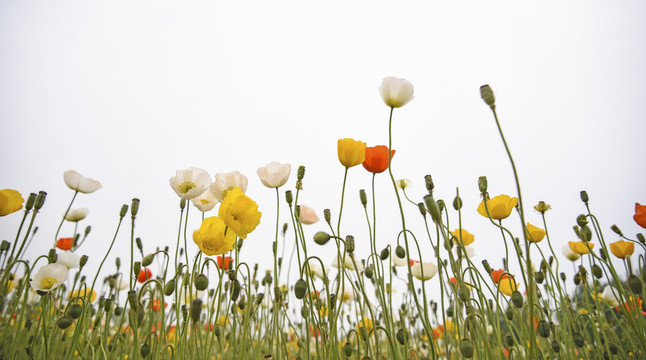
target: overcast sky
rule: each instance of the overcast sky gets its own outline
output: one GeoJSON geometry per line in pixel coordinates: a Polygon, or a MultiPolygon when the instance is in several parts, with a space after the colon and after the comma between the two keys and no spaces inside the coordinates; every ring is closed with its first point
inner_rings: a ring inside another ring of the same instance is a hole
{"type": "MultiPolygon", "coordinates": [[[[491,113],[479,96],[479,86],[490,83],[497,97],[498,113],[519,172],[529,222],[540,226],[540,216],[530,208],[542,199],[552,205],[547,222],[556,249],[575,239],[572,229],[577,215],[584,211],[578,192],[588,190],[592,210],[598,215],[609,242],[618,239],[608,228],[615,223],[631,238],[641,229],[632,221],[634,202],[646,203],[646,124],[644,117],[646,46],[646,3],[639,1],[544,1],[521,5],[516,1],[324,1],[5,1],[0,2],[0,150],[3,155],[0,188],[12,188],[24,193],[48,191],[47,203],[36,222],[40,229],[26,256],[32,259],[48,251],[61,216],[74,193],[63,183],[63,172],[71,168],[100,181],[104,187],[92,195],[79,194],[74,206],[91,209],[82,226],[93,225],[92,234],[78,252],[90,255],[90,267],[97,266],[113,235],[121,205],[136,197],[142,199],[135,235],[143,239],[146,253],[167,245],[174,249],[179,215],[178,198],[168,184],[177,169],[199,166],[211,173],[239,170],[250,179],[247,194],[259,204],[263,223],[247,238],[241,259],[269,269],[275,222],[275,192],[261,185],[255,170],[273,160],[292,164],[294,172],[287,185],[293,189],[297,166],[308,167],[300,200],[319,212],[330,207],[336,220],[344,171],[336,156],[337,139],[351,137],[375,145],[388,143],[388,110],[377,92],[384,76],[404,77],[415,85],[415,100],[395,112],[393,124],[394,177],[412,179],[411,197],[419,202],[425,193],[423,176],[430,173],[436,181],[436,197],[451,203],[458,186],[464,203],[463,227],[476,235],[477,263],[486,257],[494,267],[500,267],[502,241],[497,231],[475,210],[479,202],[478,176],[487,175],[491,194],[516,194],[511,169],[491,113]]],[[[369,250],[364,216],[358,200],[358,189],[370,189],[370,174],[358,167],[350,169],[342,231],[356,236],[358,257],[365,257],[369,250]]],[[[378,247],[393,244],[400,227],[399,213],[387,174],[377,175],[378,247]]],[[[432,255],[417,209],[406,204],[410,224],[426,254],[432,255]]],[[[13,241],[21,213],[0,219],[0,237],[13,241]]],[[[107,266],[112,272],[114,255],[126,258],[130,227],[124,226],[107,266]]],[[[199,225],[199,213],[192,207],[189,222],[189,249],[195,251],[190,235],[199,225]]],[[[311,243],[310,252],[330,259],[331,245],[321,248],[311,243]]],[[[310,236],[327,226],[321,222],[306,229],[310,236]]],[[[71,236],[74,227],[66,223],[60,235],[71,236]]],[[[281,223],[287,221],[285,203],[281,203],[281,223]]],[[[518,219],[506,221],[517,231],[518,219]]]]}

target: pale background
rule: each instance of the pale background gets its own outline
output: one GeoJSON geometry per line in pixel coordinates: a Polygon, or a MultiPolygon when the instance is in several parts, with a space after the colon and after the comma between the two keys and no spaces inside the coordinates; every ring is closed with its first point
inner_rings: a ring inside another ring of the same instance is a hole
{"type": "MultiPolygon", "coordinates": [[[[334,222],[338,213],[343,172],[336,155],[336,140],[349,136],[372,145],[387,144],[387,109],[377,91],[384,76],[404,77],[415,85],[415,100],[394,112],[394,176],[413,180],[410,195],[419,202],[425,194],[423,175],[433,174],[437,197],[451,204],[458,186],[464,203],[463,227],[476,235],[476,263],[488,258],[493,267],[501,267],[502,241],[497,231],[475,211],[479,201],[477,177],[487,175],[491,195],[516,193],[511,169],[489,108],[479,98],[479,87],[487,82],[495,91],[500,119],[519,171],[529,222],[540,226],[540,216],[530,208],[542,199],[553,206],[547,217],[555,250],[576,239],[571,228],[578,214],[585,211],[578,192],[588,190],[593,212],[599,216],[608,242],[619,238],[608,229],[615,223],[631,238],[642,229],[632,221],[635,202],[646,202],[646,150],[644,117],[646,46],[646,3],[639,1],[547,1],[520,4],[516,1],[429,2],[425,1],[227,1],[1,1],[0,6],[0,151],[3,155],[0,188],[18,189],[26,199],[30,192],[48,191],[47,202],[36,222],[40,229],[26,256],[31,259],[47,252],[59,221],[73,194],[63,183],[63,172],[71,168],[100,181],[104,187],[91,195],[80,194],[73,207],[88,207],[91,213],[81,226],[92,225],[92,234],[78,252],[89,255],[88,274],[98,265],[112,238],[121,205],[138,196],[142,201],[134,235],[143,239],[146,253],[176,242],[179,200],[168,184],[175,171],[197,165],[212,174],[238,170],[250,178],[247,194],[259,204],[263,223],[246,239],[242,259],[270,269],[275,220],[275,192],[261,185],[255,170],[273,160],[292,164],[293,172],[285,190],[294,186],[297,166],[308,166],[300,201],[314,208],[322,219],[322,209],[332,208],[334,222]]],[[[350,169],[342,233],[355,235],[359,258],[369,252],[366,228],[357,190],[370,188],[370,175],[361,166],[350,169]]],[[[378,248],[394,243],[401,221],[387,173],[377,176],[378,248]]],[[[407,204],[408,224],[418,237],[426,258],[433,255],[416,208],[407,204]]],[[[105,269],[112,272],[116,255],[127,263],[130,225],[124,224],[105,269]]],[[[327,228],[323,221],[306,228],[310,252],[331,261],[332,246],[317,247],[310,236],[327,228]]],[[[0,219],[0,237],[13,241],[21,212],[0,219]]],[[[195,252],[190,235],[199,225],[199,213],[192,207],[189,224],[189,250],[195,252]]],[[[288,221],[285,203],[281,203],[281,223],[288,221]]],[[[73,227],[65,223],[61,235],[70,237],[73,227]]],[[[516,231],[519,221],[513,216],[506,222],[516,231]]],[[[438,286],[436,277],[427,284],[431,292],[438,286]]],[[[289,251],[294,235],[287,237],[289,251]]],[[[450,212],[454,225],[458,214],[450,212]]]]}

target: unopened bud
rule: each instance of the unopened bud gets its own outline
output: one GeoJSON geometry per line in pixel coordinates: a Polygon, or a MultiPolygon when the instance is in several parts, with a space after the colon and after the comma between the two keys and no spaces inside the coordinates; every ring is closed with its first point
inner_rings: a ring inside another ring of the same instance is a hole
{"type": "Polygon", "coordinates": [[[47,193],[44,191],[39,191],[34,203],[34,207],[36,210],[40,210],[43,206],[46,198],[47,193]]]}
{"type": "Polygon", "coordinates": [[[345,247],[346,251],[350,254],[351,254],[354,252],[355,248],[355,243],[354,238],[352,235],[348,235],[346,238],[345,247]]]}
{"type": "Polygon", "coordinates": [[[578,214],[576,221],[578,225],[582,228],[586,226],[588,223],[586,216],[584,214],[580,214],[579,216],[578,214]]]}
{"type": "Polygon", "coordinates": [[[48,258],[50,262],[51,263],[55,263],[57,261],[57,257],[56,250],[54,249],[50,249],[48,254],[48,258]]]}
{"type": "Polygon", "coordinates": [[[598,279],[601,279],[603,275],[602,270],[600,266],[596,264],[594,264],[591,269],[592,271],[593,276],[598,279]]]}
{"type": "Polygon", "coordinates": [[[141,251],[143,251],[143,246],[141,238],[137,237],[135,240],[137,248],[141,251]]]}
{"type": "Polygon", "coordinates": [[[617,227],[619,226],[613,224],[611,227],[611,230],[617,234],[621,236],[622,234],[621,230],[617,227]]]}
{"type": "Polygon", "coordinates": [[[120,210],[120,216],[121,218],[125,217],[125,216],[127,213],[128,209],[128,205],[124,204],[123,204],[120,210]]]}
{"type": "Polygon", "coordinates": [[[303,299],[307,291],[307,286],[306,282],[302,279],[298,279],[294,286],[294,292],[297,299],[303,299]]]}
{"type": "Polygon", "coordinates": [[[143,358],[147,357],[151,350],[150,346],[148,344],[144,343],[141,347],[140,349],[140,353],[142,357],[143,358]]]}
{"type": "Polygon", "coordinates": [[[169,296],[172,295],[175,289],[175,279],[170,279],[165,285],[163,291],[165,296],[169,296]]]}
{"type": "Polygon", "coordinates": [[[637,238],[640,243],[645,244],[646,242],[646,240],[643,234],[641,233],[640,233],[636,234],[636,236],[637,238]]]}
{"type": "Polygon", "coordinates": [[[371,279],[374,273],[372,268],[373,267],[369,266],[365,269],[364,273],[367,278],[371,279]]]}
{"type": "Polygon", "coordinates": [[[523,298],[519,291],[515,291],[512,293],[511,300],[513,304],[516,308],[521,308],[523,304],[523,298]]]}
{"type": "Polygon", "coordinates": [[[304,178],[305,172],[305,166],[302,165],[298,167],[297,174],[297,180],[302,180],[304,178]]]}
{"type": "Polygon", "coordinates": [[[330,224],[331,218],[331,214],[330,209],[324,209],[323,212],[324,216],[324,220],[329,224],[330,224]]]}
{"type": "Polygon", "coordinates": [[[133,310],[137,310],[139,309],[139,305],[136,291],[134,290],[130,290],[128,293],[127,298],[130,305],[133,310]]]}
{"type": "Polygon", "coordinates": [[[487,260],[483,260],[482,263],[484,268],[487,273],[488,274],[489,274],[493,271],[492,270],[487,260]]]}
{"type": "Polygon", "coordinates": [[[536,272],[535,275],[535,279],[538,284],[542,284],[545,278],[543,272],[536,272]]]}
{"type": "Polygon", "coordinates": [[[468,302],[470,298],[470,293],[468,287],[465,285],[460,285],[458,289],[458,297],[464,302],[468,302]]]}
{"type": "Polygon", "coordinates": [[[194,282],[196,289],[201,291],[206,289],[208,286],[208,282],[209,284],[208,278],[203,274],[199,274],[196,278],[195,276],[194,282]]]}
{"type": "Polygon", "coordinates": [[[454,199],[453,204],[454,209],[458,211],[460,210],[463,204],[463,203],[460,197],[458,196],[457,195],[454,199]]]}
{"type": "Polygon", "coordinates": [[[283,225],[282,232],[283,236],[284,236],[288,228],[288,223],[284,223],[283,225]]]}
{"type": "Polygon", "coordinates": [[[64,315],[56,321],[56,324],[58,328],[62,330],[66,329],[73,324],[73,320],[70,316],[64,315]]]}
{"type": "Polygon", "coordinates": [[[141,265],[145,267],[146,267],[152,264],[154,258],[154,254],[149,254],[145,256],[144,256],[141,262],[141,265]]]}
{"type": "Polygon", "coordinates": [[[318,231],[314,236],[314,242],[320,245],[323,245],[327,243],[330,239],[330,235],[322,231],[318,231]]]}
{"type": "Polygon", "coordinates": [[[589,227],[586,226],[582,226],[580,230],[581,240],[588,242],[592,239],[592,233],[589,227]]]}
{"type": "Polygon", "coordinates": [[[367,203],[367,197],[366,193],[364,189],[360,189],[359,193],[360,197],[361,204],[365,207],[366,207],[367,203]]]}
{"type": "Polygon", "coordinates": [[[406,255],[405,250],[402,246],[398,245],[396,248],[396,252],[395,252],[397,257],[400,258],[405,258],[406,255]]]}
{"type": "Polygon", "coordinates": [[[30,211],[34,206],[37,195],[38,194],[32,193],[30,193],[25,205],[25,209],[26,211],[30,211]]]}
{"type": "Polygon", "coordinates": [[[82,268],[84,267],[88,260],[88,256],[86,255],[84,255],[80,257],[79,263],[79,267],[82,268]]]}
{"type": "Polygon", "coordinates": [[[424,179],[425,179],[425,185],[430,194],[432,192],[434,188],[434,183],[431,175],[426,175],[424,179]]]}
{"type": "Polygon", "coordinates": [[[381,260],[384,261],[389,257],[389,248],[387,247],[381,251],[380,256],[381,260]]]}
{"type": "Polygon", "coordinates": [[[293,194],[291,190],[287,190],[285,193],[285,197],[286,201],[289,205],[291,205],[293,201],[293,194]]]}
{"type": "Polygon", "coordinates": [[[186,206],[186,201],[188,200],[184,199],[181,199],[180,202],[180,209],[183,210],[184,210],[186,206]]]}
{"type": "Polygon", "coordinates": [[[202,300],[198,298],[196,298],[192,300],[192,301],[190,309],[190,315],[193,322],[198,322],[201,314],[202,308],[202,300]]]}
{"type": "Polygon", "coordinates": [[[581,191],[580,193],[580,197],[583,203],[584,202],[586,205],[589,201],[589,197],[586,191],[581,191]]]}
{"type": "Polygon", "coordinates": [[[119,269],[121,265],[121,261],[119,257],[118,256],[115,260],[115,264],[117,268],[118,269],[119,269]]]}
{"type": "Polygon", "coordinates": [[[640,278],[633,274],[629,276],[628,281],[629,288],[631,289],[633,293],[638,295],[642,293],[643,289],[643,284],[640,278]]]}
{"type": "Polygon", "coordinates": [[[233,280],[232,284],[231,299],[233,302],[237,301],[237,299],[241,290],[241,286],[240,282],[236,279],[237,280],[233,280]]]}
{"type": "Polygon", "coordinates": [[[7,240],[3,240],[0,244],[0,252],[6,252],[10,248],[10,244],[7,240]]]}
{"type": "Polygon", "coordinates": [[[548,322],[544,320],[540,320],[538,323],[538,332],[541,337],[545,338],[549,337],[550,331],[550,326],[548,322]]]}
{"type": "Polygon", "coordinates": [[[418,202],[418,208],[420,212],[420,213],[424,218],[426,215],[427,211],[424,203],[420,202],[419,204],[418,202]]]}
{"type": "Polygon", "coordinates": [[[68,315],[73,319],[78,319],[83,311],[81,306],[80,305],[75,303],[75,304],[70,305],[70,306],[67,311],[67,315],[68,315]]]}
{"type": "Polygon", "coordinates": [[[408,339],[408,334],[405,330],[400,328],[397,332],[396,334],[396,338],[398,342],[402,345],[406,344],[405,343],[408,339]]]}
{"type": "Polygon", "coordinates": [[[348,358],[352,356],[353,348],[352,350],[352,345],[348,342],[347,341],[343,347],[343,351],[346,357],[348,357],[348,358]]]}
{"type": "MultiPolygon", "coordinates": [[[[137,262],[134,262],[133,267],[133,274],[136,278],[138,276],[141,270],[141,264],[138,260],[137,262]]],[[[148,278],[148,276],[145,277],[148,278]]]]}
{"type": "Polygon", "coordinates": [[[255,303],[256,305],[260,305],[261,304],[263,299],[264,299],[264,293],[258,293],[256,296],[255,303]]]}
{"type": "Polygon", "coordinates": [[[485,176],[480,176],[478,180],[478,187],[481,193],[483,194],[487,193],[488,185],[487,177],[485,176]]]}
{"type": "Polygon", "coordinates": [[[468,358],[474,357],[473,356],[474,350],[473,343],[468,339],[462,339],[459,344],[460,353],[461,353],[463,357],[468,358]]]}
{"type": "Polygon", "coordinates": [[[137,198],[133,198],[131,204],[131,215],[133,218],[136,217],[137,214],[139,209],[140,200],[137,198]]]}
{"type": "Polygon", "coordinates": [[[88,236],[91,231],[91,226],[89,225],[87,226],[86,227],[84,233],[85,236],[88,236]]]}

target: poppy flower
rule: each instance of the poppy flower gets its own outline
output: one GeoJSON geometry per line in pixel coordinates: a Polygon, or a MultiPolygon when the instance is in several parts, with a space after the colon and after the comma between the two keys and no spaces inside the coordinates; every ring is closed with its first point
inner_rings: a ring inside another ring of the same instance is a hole
{"type": "Polygon", "coordinates": [[[590,250],[594,249],[594,245],[595,244],[587,242],[580,241],[576,242],[570,242],[568,243],[571,250],[575,253],[580,255],[584,254],[588,254],[590,250]]]}
{"type": "Polygon", "coordinates": [[[207,190],[211,184],[211,177],[206,171],[200,168],[193,167],[183,170],[177,170],[175,176],[169,179],[170,185],[179,197],[186,200],[189,200],[199,196],[207,190]]]}
{"type": "Polygon", "coordinates": [[[49,292],[55,289],[63,283],[67,279],[68,271],[67,266],[60,264],[55,263],[51,264],[45,265],[38,270],[31,280],[30,285],[35,290],[45,292],[49,292]]]}
{"type": "Polygon", "coordinates": [[[258,205],[250,198],[245,195],[240,188],[236,187],[229,191],[226,197],[219,208],[218,217],[222,219],[223,223],[240,238],[245,239],[249,233],[253,231],[260,223],[261,214],[258,210],[258,205]]]}
{"type": "Polygon", "coordinates": [[[422,263],[418,261],[411,266],[411,273],[419,280],[428,280],[432,278],[436,274],[438,269],[436,265],[430,262],[426,262],[422,263]]]}
{"type": "Polygon", "coordinates": [[[478,213],[485,217],[489,217],[487,214],[487,209],[489,209],[489,214],[493,220],[501,220],[506,218],[510,215],[513,208],[517,205],[518,201],[518,197],[511,197],[508,195],[502,194],[487,200],[487,207],[485,210],[485,204],[484,199],[480,204],[477,209],[478,213]]]}
{"type": "Polygon", "coordinates": [[[353,167],[363,163],[365,159],[366,146],[366,142],[358,141],[350,138],[338,139],[337,149],[339,161],[347,168],[353,167]]]}
{"type": "Polygon", "coordinates": [[[299,218],[300,222],[304,224],[309,225],[313,224],[319,221],[319,219],[314,209],[311,208],[305,205],[300,204],[302,205],[297,205],[300,207],[299,214],[299,218]]]}
{"type": "Polygon", "coordinates": [[[229,256],[223,256],[219,255],[221,256],[217,256],[217,260],[218,268],[222,269],[223,270],[227,270],[231,269],[233,261],[233,259],[229,256]]]}
{"type": "Polygon", "coordinates": [[[202,222],[200,228],[193,233],[193,240],[198,246],[201,252],[208,256],[219,255],[232,250],[235,240],[235,235],[233,231],[226,231],[228,226],[218,217],[206,217],[202,222]]]}
{"type": "Polygon", "coordinates": [[[138,282],[143,283],[148,280],[152,278],[152,273],[150,269],[146,268],[145,269],[141,269],[139,273],[137,278],[138,282]]]}
{"type": "Polygon", "coordinates": [[[89,212],[89,209],[85,208],[79,208],[77,209],[73,209],[69,210],[65,216],[65,220],[72,222],[78,222],[86,218],[89,212]]]}
{"type": "Polygon", "coordinates": [[[57,241],[56,245],[59,249],[64,250],[71,250],[74,240],[74,238],[69,237],[67,238],[61,238],[57,241]]]}
{"type": "Polygon", "coordinates": [[[233,171],[228,173],[216,173],[214,182],[210,186],[210,190],[214,195],[219,202],[223,202],[229,192],[236,187],[240,188],[240,190],[245,194],[248,184],[248,180],[246,176],[237,171],[233,171]]]}
{"type": "Polygon", "coordinates": [[[569,260],[573,262],[579,259],[580,257],[581,256],[577,253],[573,252],[569,245],[565,245],[564,247],[563,245],[562,251],[563,255],[569,260]]]}
{"type": "Polygon", "coordinates": [[[629,296],[628,301],[621,305],[616,306],[615,309],[618,312],[621,307],[625,308],[628,313],[631,313],[631,311],[636,309],[638,311],[636,312],[641,312],[641,307],[642,301],[639,297],[635,296],[629,296]]]}
{"type": "Polygon", "coordinates": [[[385,77],[382,82],[382,84],[379,89],[382,99],[386,105],[392,108],[398,108],[404,106],[414,98],[414,87],[408,80],[401,78],[389,77],[385,77]]]}
{"type": "Polygon", "coordinates": [[[24,200],[19,192],[15,190],[9,189],[0,190],[0,216],[5,216],[12,213],[16,212],[23,208],[24,200]]]}
{"type": "Polygon", "coordinates": [[[280,187],[286,183],[289,177],[291,170],[291,164],[283,164],[276,162],[269,162],[266,166],[258,168],[257,173],[261,181],[266,187],[271,188],[276,188],[280,187]]]}
{"type": "Polygon", "coordinates": [[[460,238],[464,246],[468,246],[474,242],[474,235],[469,233],[469,232],[464,229],[454,229],[456,230],[450,232],[451,234],[455,236],[453,240],[456,244],[459,243],[460,238]]]}
{"type": "Polygon", "coordinates": [[[78,289],[70,292],[68,296],[68,299],[73,299],[77,302],[81,302],[77,299],[80,297],[87,301],[89,300],[91,303],[95,301],[97,296],[97,295],[96,291],[88,289],[89,288],[86,288],[82,289],[78,289]]]}
{"type": "Polygon", "coordinates": [[[526,232],[527,237],[530,242],[538,243],[538,242],[542,241],[546,234],[545,230],[544,230],[529,223],[527,223],[526,232]]]}
{"type": "Polygon", "coordinates": [[[646,228],[646,205],[642,205],[636,202],[635,207],[635,214],[633,218],[637,224],[644,228],[646,228]]]}
{"type": "MultiPolygon", "coordinates": [[[[153,299],[150,305],[151,309],[156,312],[160,311],[161,309],[161,301],[158,299],[153,299]]],[[[165,309],[168,305],[165,301],[164,303],[164,307],[165,309]]]]}
{"type": "Polygon", "coordinates": [[[634,243],[629,241],[620,240],[609,244],[610,249],[613,254],[618,258],[623,259],[633,254],[634,250],[634,243]]]}
{"type": "Polygon", "coordinates": [[[511,296],[516,289],[517,291],[518,285],[515,281],[513,276],[508,275],[504,270],[500,269],[499,270],[495,270],[491,272],[491,276],[494,283],[498,285],[499,291],[508,296],[511,296]]]}
{"type": "Polygon", "coordinates": [[[212,191],[209,189],[203,193],[199,196],[192,199],[191,200],[194,206],[202,212],[206,212],[212,210],[219,201],[216,198],[212,191]]]}
{"type": "MultiPolygon", "coordinates": [[[[388,167],[389,158],[388,157],[388,147],[382,145],[378,145],[373,147],[366,147],[365,152],[365,158],[362,164],[365,169],[375,174],[384,172],[388,167]]],[[[391,150],[390,155],[390,160],[394,155],[396,150],[391,150]]]]}
{"type": "Polygon", "coordinates": [[[69,188],[76,191],[87,194],[92,193],[101,188],[102,186],[99,182],[93,179],[82,176],[81,174],[73,170],[69,170],[64,173],[64,181],[69,188]]]}

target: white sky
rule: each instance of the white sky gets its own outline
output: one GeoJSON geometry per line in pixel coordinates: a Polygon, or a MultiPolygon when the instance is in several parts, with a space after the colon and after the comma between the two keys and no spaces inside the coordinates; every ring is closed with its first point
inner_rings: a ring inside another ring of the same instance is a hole
{"type": "MultiPolygon", "coordinates": [[[[349,136],[372,145],[387,144],[387,109],[377,91],[384,76],[404,77],[415,85],[415,100],[395,112],[393,146],[396,150],[393,168],[397,178],[410,178],[415,184],[410,194],[419,202],[425,193],[423,175],[433,174],[437,196],[450,204],[458,186],[464,202],[463,227],[476,235],[477,263],[487,257],[494,268],[502,266],[500,235],[475,210],[479,202],[477,176],[488,175],[491,195],[515,192],[511,170],[490,112],[479,96],[479,86],[488,82],[496,92],[499,115],[520,174],[528,221],[539,226],[541,217],[530,208],[540,200],[550,202],[549,227],[556,250],[575,238],[571,229],[583,209],[578,192],[586,188],[609,241],[618,239],[608,228],[614,222],[631,237],[641,229],[631,220],[635,202],[645,202],[646,124],[643,113],[646,86],[643,67],[646,62],[646,4],[641,1],[544,1],[521,5],[515,1],[462,1],[458,2],[394,1],[230,1],[226,2],[164,1],[3,1],[0,6],[0,151],[3,155],[0,188],[14,188],[26,195],[43,189],[49,193],[42,215],[36,220],[40,230],[26,257],[32,259],[48,250],[60,218],[73,194],[63,183],[63,172],[71,168],[100,181],[104,187],[92,195],[79,195],[74,207],[89,207],[92,235],[78,252],[90,255],[89,269],[98,265],[112,238],[121,205],[138,196],[142,201],[135,235],[144,239],[146,253],[168,244],[173,250],[177,235],[178,199],[167,182],[177,169],[199,166],[211,173],[239,170],[249,178],[248,196],[257,201],[263,214],[261,225],[247,238],[241,259],[269,269],[275,221],[275,192],[261,185],[255,170],[273,160],[292,164],[294,172],[288,184],[293,188],[297,165],[308,166],[300,201],[316,209],[321,218],[324,207],[332,209],[334,220],[338,211],[343,172],[336,155],[336,140],[349,136]]],[[[350,170],[342,230],[355,236],[360,258],[368,253],[366,226],[358,200],[358,188],[370,189],[370,176],[361,166],[350,170]]],[[[377,176],[378,216],[378,248],[392,244],[401,224],[387,174],[377,176]]],[[[428,258],[432,254],[416,208],[408,206],[409,222],[428,258]]],[[[107,268],[113,272],[114,255],[126,259],[130,227],[123,227],[107,268]]],[[[0,220],[0,237],[12,241],[21,215],[16,213],[0,220]]],[[[330,258],[331,246],[317,247],[311,241],[310,252],[330,258]]],[[[198,212],[192,207],[188,235],[199,226],[198,212]]],[[[306,229],[310,236],[327,226],[322,222],[306,229]]],[[[73,228],[67,223],[60,235],[70,236],[73,228]]],[[[518,219],[507,221],[516,230],[518,219]]]]}

